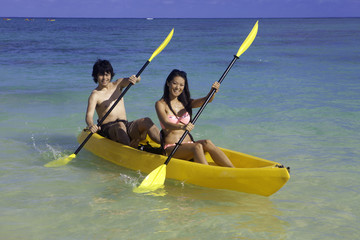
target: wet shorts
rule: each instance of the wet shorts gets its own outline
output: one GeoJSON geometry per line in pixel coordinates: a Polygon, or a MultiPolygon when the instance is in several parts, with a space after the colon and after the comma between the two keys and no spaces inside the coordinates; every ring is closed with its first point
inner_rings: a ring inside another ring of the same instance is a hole
{"type": "MultiPolygon", "coordinates": [[[[126,132],[130,139],[132,139],[131,134],[132,136],[132,129],[134,126],[134,121],[128,122],[127,120],[117,119],[117,120],[100,125],[101,129],[98,133],[102,136],[111,139],[109,131],[113,128],[115,127],[118,128],[118,123],[120,122],[124,123],[124,124],[126,128],[126,132]]],[[[115,140],[117,139],[113,139],[111,140],[115,140]]]]}

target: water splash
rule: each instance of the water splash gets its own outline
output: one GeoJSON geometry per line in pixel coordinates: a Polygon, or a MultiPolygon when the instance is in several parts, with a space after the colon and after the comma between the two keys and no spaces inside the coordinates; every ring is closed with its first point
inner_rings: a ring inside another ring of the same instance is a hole
{"type": "Polygon", "coordinates": [[[120,173],[120,180],[123,182],[127,185],[135,186],[137,184],[138,180],[138,178],[135,178],[122,173],[120,173]]]}
{"type": "Polygon", "coordinates": [[[46,144],[46,146],[51,152],[55,160],[56,159],[62,157],[61,151],[56,150],[55,148],[48,144],[46,144]]]}
{"type": "MultiPolygon", "coordinates": [[[[41,144],[39,144],[34,135],[35,134],[32,134],[31,139],[33,148],[42,156],[42,158],[49,160],[50,159],[57,159],[65,156],[66,154],[59,150],[47,143],[44,144],[44,146],[41,146],[41,144]]],[[[48,139],[45,139],[45,141],[48,141],[48,139]]]]}

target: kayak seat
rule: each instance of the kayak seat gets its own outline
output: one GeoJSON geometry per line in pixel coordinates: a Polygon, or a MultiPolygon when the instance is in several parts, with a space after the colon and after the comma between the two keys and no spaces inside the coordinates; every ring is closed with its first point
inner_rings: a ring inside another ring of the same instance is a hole
{"type": "Polygon", "coordinates": [[[138,149],[139,150],[148,152],[156,154],[164,155],[164,151],[163,151],[162,147],[153,147],[148,141],[145,145],[143,144],[139,144],[138,149]]]}

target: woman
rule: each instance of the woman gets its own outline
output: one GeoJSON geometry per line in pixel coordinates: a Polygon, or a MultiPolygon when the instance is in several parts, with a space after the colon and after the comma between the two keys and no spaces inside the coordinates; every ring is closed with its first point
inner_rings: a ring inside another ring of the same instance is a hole
{"type": "MultiPolygon", "coordinates": [[[[200,108],[205,101],[207,97],[196,99],[191,99],[188,84],[186,72],[174,69],[167,78],[164,87],[164,93],[161,99],[156,102],[155,106],[162,130],[162,145],[166,154],[170,154],[181,137],[186,130],[191,131],[194,126],[190,121],[192,113],[192,108],[200,108]]],[[[208,164],[204,152],[209,152],[209,153],[216,164],[227,167],[234,167],[233,165],[226,155],[209,140],[204,140],[194,141],[189,133],[173,156],[176,158],[187,160],[194,159],[195,162],[204,164],[208,164]]],[[[220,84],[216,82],[211,86],[218,91],[220,84]]],[[[213,101],[214,95],[213,95],[209,102],[213,101]]]]}

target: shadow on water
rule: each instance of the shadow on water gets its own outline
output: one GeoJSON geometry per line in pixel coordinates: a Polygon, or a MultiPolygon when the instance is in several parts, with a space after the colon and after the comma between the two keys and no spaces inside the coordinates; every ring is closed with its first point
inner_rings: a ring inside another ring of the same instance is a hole
{"type": "Polygon", "coordinates": [[[224,190],[205,188],[172,180],[166,180],[165,187],[163,190],[167,193],[162,196],[139,194],[131,192],[135,184],[140,184],[138,173],[125,169],[116,167],[107,170],[110,174],[108,175],[115,183],[105,188],[97,193],[92,202],[94,208],[99,210],[103,216],[107,216],[122,215],[127,216],[140,214],[141,218],[136,220],[139,225],[147,224],[151,221],[155,224],[152,234],[164,237],[171,233],[176,233],[181,225],[181,233],[176,234],[185,237],[195,237],[202,231],[201,237],[207,236],[208,237],[225,237],[262,236],[266,239],[284,239],[286,235],[287,222],[281,219],[283,214],[282,212],[270,198],[254,195],[224,190]],[[128,206],[120,205],[119,201],[124,202],[128,202],[128,206]],[[210,225],[212,230],[206,230],[210,225]],[[215,234],[214,228],[219,229],[215,234]]]}
{"type": "Polygon", "coordinates": [[[200,227],[211,225],[219,227],[224,224],[224,231],[233,236],[260,236],[264,234],[270,238],[282,239],[286,234],[285,230],[288,223],[281,219],[282,212],[270,198],[256,195],[237,192],[233,191],[207,188],[197,186],[174,180],[167,179],[165,183],[165,188],[157,191],[153,194],[137,194],[132,191],[133,187],[140,184],[146,174],[124,168],[106,161],[90,153],[85,150],[76,162],[72,163],[73,166],[101,175],[99,181],[105,182],[103,190],[96,193],[92,200],[92,206],[100,211],[102,216],[127,215],[142,215],[141,219],[137,220],[140,225],[147,221],[161,222],[163,227],[158,227],[152,234],[162,234],[176,231],[177,226],[181,226],[185,229],[189,229],[189,236],[195,233],[193,227],[198,223],[200,227]],[[119,202],[129,202],[128,206],[120,205],[119,202]]]}

